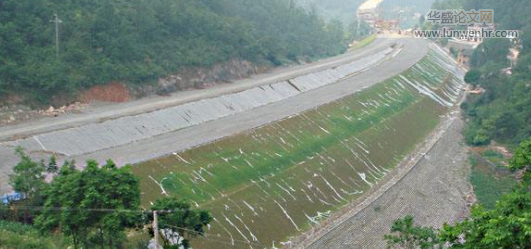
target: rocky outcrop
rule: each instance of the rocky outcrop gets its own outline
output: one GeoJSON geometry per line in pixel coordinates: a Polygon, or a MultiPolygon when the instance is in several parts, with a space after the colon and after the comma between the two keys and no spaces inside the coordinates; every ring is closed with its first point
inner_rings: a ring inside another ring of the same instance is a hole
{"type": "Polygon", "coordinates": [[[182,70],[177,74],[170,75],[159,79],[154,91],[158,94],[163,95],[171,93],[176,91],[195,88],[199,89],[211,86],[217,83],[226,83],[238,79],[246,78],[253,74],[263,73],[269,69],[267,66],[257,66],[248,61],[233,59],[226,62],[219,63],[210,68],[204,68],[200,67],[188,68],[182,70]]]}

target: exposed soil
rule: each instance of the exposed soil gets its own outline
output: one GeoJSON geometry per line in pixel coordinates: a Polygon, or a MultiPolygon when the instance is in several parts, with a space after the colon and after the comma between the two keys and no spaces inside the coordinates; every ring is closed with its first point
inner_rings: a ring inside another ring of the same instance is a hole
{"type": "Polygon", "coordinates": [[[476,153],[480,154],[486,151],[492,150],[502,154],[504,157],[504,159],[507,159],[512,158],[513,155],[512,154],[507,148],[494,142],[491,145],[487,146],[470,147],[472,148],[470,149],[476,153]]]}
{"type": "Polygon", "coordinates": [[[129,89],[124,83],[116,82],[110,82],[110,83],[102,85],[95,86],[84,92],[80,96],[81,102],[86,103],[90,103],[94,101],[98,101],[111,102],[117,103],[126,102],[132,99],[130,93],[129,89]]]}

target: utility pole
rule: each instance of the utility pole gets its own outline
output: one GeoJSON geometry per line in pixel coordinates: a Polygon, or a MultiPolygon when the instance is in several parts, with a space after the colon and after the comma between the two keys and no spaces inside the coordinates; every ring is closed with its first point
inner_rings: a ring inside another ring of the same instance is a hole
{"type": "Polygon", "coordinates": [[[157,211],[153,211],[153,218],[154,216],[153,223],[154,236],[155,244],[155,248],[158,249],[159,247],[159,245],[158,240],[159,242],[158,236],[159,238],[158,230],[157,213],[157,211]]]}
{"type": "Polygon", "coordinates": [[[50,20],[50,22],[54,22],[55,26],[55,42],[56,52],[56,56],[59,57],[59,24],[62,23],[62,20],[59,19],[57,14],[54,14],[54,20],[50,20]]]}

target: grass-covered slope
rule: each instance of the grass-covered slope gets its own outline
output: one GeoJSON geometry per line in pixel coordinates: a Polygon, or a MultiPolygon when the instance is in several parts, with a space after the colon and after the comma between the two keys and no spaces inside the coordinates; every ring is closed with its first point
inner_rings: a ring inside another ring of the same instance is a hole
{"type": "Polygon", "coordinates": [[[333,211],[370,190],[437,125],[440,116],[454,101],[459,88],[459,81],[440,65],[441,61],[433,50],[426,58],[404,73],[363,91],[293,117],[199,147],[133,166],[131,170],[141,178],[142,198],[146,207],[158,197],[165,194],[187,199],[198,206],[211,210],[215,218],[211,229],[207,232],[213,239],[199,240],[193,248],[216,248],[216,240],[241,246],[247,242],[257,248],[269,247],[273,241],[280,241],[297,234],[323,219],[333,211]]]}
{"type": "Polygon", "coordinates": [[[510,192],[515,187],[517,182],[514,177],[500,162],[500,160],[505,160],[501,154],[491,150],[487,150],[480,153],[474,153],[470,155],[469,159],[471,167],[470,180],[472,184],[476,198],[483,207],[487,209],[494,209],[497,201],[499,200],[501,196],[510,192]]]}

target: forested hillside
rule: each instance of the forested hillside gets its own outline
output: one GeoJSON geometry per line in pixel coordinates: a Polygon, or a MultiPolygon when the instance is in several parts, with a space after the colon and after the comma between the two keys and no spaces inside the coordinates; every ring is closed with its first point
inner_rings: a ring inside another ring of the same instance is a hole
{"type": "Polygon", "coordinates": [[[460,2],[464,9],[494,9],[494,20],[498,25],[498,29],[515,29],[520,30],[520,40],[512,42],[507,39],[490,39],[481,44],[474,52],[471,59],[472,69],[467,76],[469,82],[480,86],[486,90],[484,94],[477,96],[472,96],[463,106],[469,119],[468,126],[465,133],[468,144],[481,145],[487,144],[494,140],[514,147],[531,135],[531,21],[531,17],[525,13],[531,13],[531,6],[527,0],[507,0],[503,1],[495,0],[465,0],[460,2]],[[499,70],[510,66],[507,56],[511,47],[520,51],[518,60],[512,71],[512,75],[505,74],[499,70]]]}
{"type": "Polygon", "coordinates": [[[286,0],[82,0],[47,0],[31,1],[1,0],[0,5],[0,100],[5,100],[6,96],[21,95],[32,101],[46,102],[55,94],[74,94],[80,89],[112,81],[123,81],[134,84],[152,82],[161,77],[190,66],[208,67],[233,58],[245,59],[257,63],[271,63],[277,65],[300,58],[316,58],[340,53],[346,48],[343,29],[339,23],[326,23],[315,14],[293,6],[286,0]],[[54,23],[50,22],[55,12],[61,20],[59,37],[60,43],[59,52],[56,57],[54,23]]]}

